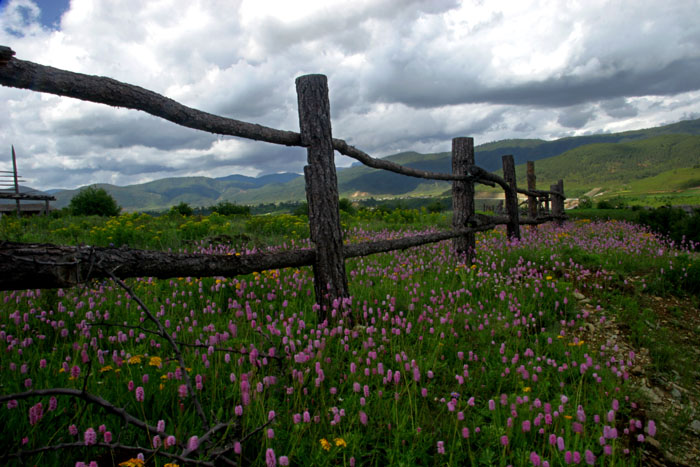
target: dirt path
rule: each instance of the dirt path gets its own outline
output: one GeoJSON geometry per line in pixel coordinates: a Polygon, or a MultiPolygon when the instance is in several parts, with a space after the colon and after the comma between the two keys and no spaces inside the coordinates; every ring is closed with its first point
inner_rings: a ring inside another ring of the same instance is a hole
{"type": "Polygon", "coordinates": [[[588,299],[579,294],[579,304],[590,313],[580,335],[594,349],[604,349],[607,359],[614,356],[617,361],[628,358],[631,351],[635,353],[634,365],[630,371],[630,380],[638,395],[639,404],[633,416],[643,421],[654,419],[659,429],[655,438],[646,436],[642,465],[663,466],[700,466],[700,334],[700,312],[697,298],[637,296],[636,300],[645,310],[653,312],[655,322],[649,320],[634,325],[646,325],[650,342],[656,347],[654,352],[643,346],[635,346],[631,326],[619,319],[620,310],[596,309],[588,299]],[[600,316],[605,316],[606,320],[601,324],[600,316]],[[665,357],[672,359],[666,362],[665,357]]]}

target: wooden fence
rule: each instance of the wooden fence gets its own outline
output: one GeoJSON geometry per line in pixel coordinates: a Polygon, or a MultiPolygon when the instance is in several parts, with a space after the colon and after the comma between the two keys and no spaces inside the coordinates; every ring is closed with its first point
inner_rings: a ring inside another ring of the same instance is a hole
{"type": "Polygon", "coordinates": [[[505,223],[508,237],[520,238],[520,225],[535,225],[553,220],[560,223],[564,218],[564,192],[561,180],[547,191],[536,190],[534,164],[528,161],[528,189],[517,188],[513,156],[503,156],[503,178],[475,166],[473,138],[455,138],[452,142],[452,173],[435,173],[402,166],[387,160],[376,159],[341,140],[332,137],[327,80],[324,75],[306,75],[296,79],[300,133],[275,129],[210,114],[193,109],[146,89],[105,78],[70,72],[16,59],[11,49],[0,46],[0,84],[8,86],[72,97],[88,101],[141,110],[183,126],[213,133],[240,137],[283,145],[306,147],[308,164],[304,167],[311,239],[315,247],[311,249],[254,254],[242,256],[217,256],[147,251],[118,248],[73,247],[41,244],[0,243],[0,289],[67,287],[95,278],[105,278],[116,272],[121,278],[143,276],[162,278],[185,276],[231,276],[269,269],[313,265],[316,300],[321,306],[321,319],[326,318],[335,301],[349,296],[345,259],[451,239],[457,254],[464,254],[467,261],[472,260],[475,249],[474,232],[489,230],[505,223]],[[334,151],[353,158],[370,167],[426,179],[452,181],[453,230],[390,240],[343,244],[338,205],[338,193],[334,151]],[[484,216],[475,214],[474,183],[500,186],[505,192],[505,216],[484,216]],[[528,200],[528,217],[519,216],[518,193],[526,195],[528,200]]]}

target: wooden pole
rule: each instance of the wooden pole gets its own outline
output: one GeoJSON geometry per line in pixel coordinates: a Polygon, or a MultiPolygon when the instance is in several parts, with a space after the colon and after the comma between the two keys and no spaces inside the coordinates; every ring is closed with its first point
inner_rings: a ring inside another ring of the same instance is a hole
{"type": "Polygon", "coordinates": [[[559,206],[558,209],[559,213],[559,217],[556,221],[558,225],[562,225],[564,220],[565,214],[564,204],[565,198],[564,194],[563,179],[559,179],[557,184],[558,202],[559,206]]]}
{"type": "Polygon", "coordinates": [[[560,181],[562,184],[562,191],[563,189],[563,182],[560,180],[558,183],[550,185],[550,189],[553,193],[551,196],[551,215],[555,218],[555,222],[559,225],[561,225],[563,220],[562,218],[563,214],[563,199],[560,194],[560,181]]]}
{"type": "MultiPolygon", "coordinates": [[[[15,194],[19,194],[18,174],[17,171],[16,156],[14,147],[12,144],[12,156],[13,170],[14,184],[15,194]]],[[[20,200],[18,197],[16,200],[16,213],[18,218],[21,217],[20,200]]]]}
{"type": "Polygon", "coordinates": [[[515,238],[520,239],[520,232],[518,206],[517,190],[514,160],[512,155],[503,155],[502,159],[504,178],[509,185],[509,189],[505,191],[505,201],[506,213],[509,219],[507,226],[507,236],[510,238],[515,238]]]}
{"type": "MultiPolygon", "coordinates": [[[[475,214],[474,195],[474,181],[453,181],[452,186],[453,214],[453,228],[457,229],[467,227],[470,220],[475,214]]],[[[475,165],[474,142],[473,138],[467,137],[461,137],[452,139],[452,174],[457,175],[467,175],[469,166],[475,165]]],[[[472,263],[475,257],[475,234],[471,232],[464,236],[453,238],[453,246],[457,254],[466,256],[466,262],[472,263]]]]}
{"type": "MultiPolygon", "coordinates": [[[[528,190],[532,191],[536,190],[536,177],[535,172],[534,161],[527,161],[527,182],[528,190]]],[[[534,196],[528,196],[528,214],[531,219],[536,219],[538,214],[538,208],[537,198],[534,196]]],[[[536,228],[536,224],[535,226],[532,228],[536,228]]]]}
{"type": "Polygon", "coordinates": [[[306,184],[306,193],[309,210],[309,220],[311,239],[316,247],[316,259],[313,266],[314,274],[316,299],[321,308],[320,320],[328,319],[330,305],[335,298],[349,297],[347,278],[345,269],[338,200],[337,178],[335,170],[327,80],[325,75],[306,75],[297,78],[296,83],[301,139],[303,145],[307,147],[307,158],[308,164],[304,169],[306,184]]]}

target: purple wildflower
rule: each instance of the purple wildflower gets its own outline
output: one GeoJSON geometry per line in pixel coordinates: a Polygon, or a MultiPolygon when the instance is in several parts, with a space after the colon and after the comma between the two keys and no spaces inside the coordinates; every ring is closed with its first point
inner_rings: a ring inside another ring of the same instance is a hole
{"type": "Polygon", "coordinates": [[[196,450],[199,446],[199,441],[198,436],[195,435],[190,438],[187,445],[188,449],[192,451],[196,450]]]}
{"type": "Polygon", "coordinates": [[[266,451],[266,466],[269,467],[276,467],[277,463],[276,457],[273,449],[269,448],[266,451]]]}
{"type": "Polygon", "coordinates": [[[91,427],[85,431],[84,436],[84,444],[87,446],[96,444],[97,440],[97,434],[94,429],[91,427]]]}

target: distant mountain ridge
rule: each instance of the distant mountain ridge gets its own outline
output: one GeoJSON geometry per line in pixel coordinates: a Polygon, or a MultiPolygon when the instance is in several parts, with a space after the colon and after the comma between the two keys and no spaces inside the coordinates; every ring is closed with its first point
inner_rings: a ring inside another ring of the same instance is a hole
{"type": "MultiPolygon", "coordinates": [[[[249,190],[254,190],[269,186],[282,185],[302,176],[294,173],[268,174],[260,177],[252,177],[236,174],[218,178],[200,177],[175,177],[160,179],[145,183],[126,186],[119,186],[108,184],[95,184],[98,188],[103,188],[112,195],[120,206],[127,210],[162,210],[178,204],[184,202],[194,206],[207,206],[215,204],[221,201],[233,201],[236,196],[249,190]]],[[[55,205],[59,208],[67,206],[72,198],[80,189],[73,190],[56,190],[53,195],[57,198],[55,205]]]]}
{"type": "MultiPolygon", "coordinates": [[[[504,140],[480,145],[475,148],[476,164],[487,170],[497,173],[501,167],[501,155],[512,154],[517,166],[529,160],[540,161],[536,165],[538,187],[545,188],[559,178],[564,178],[568,194],[576,195],[587,188],[607,183],[619,184],[632,182],[673,169],[691,168],[700,163],[700,118],[653,128],[615,133],[569,137],[551,141],[535,139],[520,139],[504,140]],[[612,169],[617,171],[616,176],[607,176],[612,169]]],[[[161,210],[182,202],[195,206],[208,206],[224,200],[244,204],[254,204],[305,200],[305,185],[303,177],[297,174],[286,173],[268,175],[256,178],[235,174],[220,178],[194,177],[168,178],[126,187],[99,185],[112,194],[120,205],[128,210],[161,210]]],[[[378,197],[432,196],[444,194],[451,187],[448,182],[430,181],[369,168],[361,164],[338,170],[338,186],[340,196],[353,198],[378,197]]],[[[436,172],[451,172],[451,154],[447,152],[434,154],[421,154],[414,152],[403,152],[385,158],[405,166],[436,172]]],[[[66,206],[77,190],[55,192],[58,207],[66,206]]],[[[524,167],[518,167],[518,180],[524,180],[524,167]]]]}

